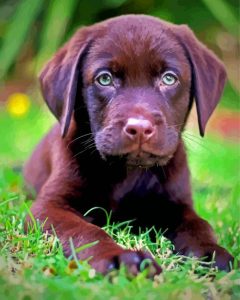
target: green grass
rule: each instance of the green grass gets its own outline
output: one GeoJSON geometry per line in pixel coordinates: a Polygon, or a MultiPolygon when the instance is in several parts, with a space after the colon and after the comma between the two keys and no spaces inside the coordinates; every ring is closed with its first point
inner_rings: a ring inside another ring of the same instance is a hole
{"type": "MultiPolygon", "coordinates": [[[[152,281],[147,279],[144,271],[135,278],[129,278],[123,267],[118,273],[114,272],[105,277],[95,273],[86,262],[79,262],[74,260],[74,255],[69,260],[64,257],[57,238],[53,236],[49,237],[42,233],[38,224],[26,235],[23,230],[24,218],[28,211],[31,203],[25,196],[21,175],[12,171],[11,167],[19,165],[29,154],[33,146],[47,130],[52,121],[45,117],[43,112],[39,111],[36,107],[32,107],[28,115],[21,119],[12,118],[6,112],[0,111],[1,124],[0,129],[1,140],[0,151],[1,162],[0,171],[0,299],[105,299],[194,299],[240,299],[240,271],[235,269],[229,273],[219,272],[209,265],[192,258],[187,258],[172,254],[172,244],[157,232],[157,243],[150,242],[148,231],[135,236],[131,234],[131,223],[119,224],[112,224],[110,216],[106,217],[106,223],[105,230],[111,234],[117,242],[125,247],[137,249],[144,248],[150,250],[163,269],[163,273],[152,281]]],[[[191,168],[196,211],[211,223],[219,239],[219,243],[226,248],[239,260],[240,256],[239,193],[240,188],[238,183],[239,161],[239,145],[212,136],[201,140],[186,133],[185,137],[191,168]]]]}

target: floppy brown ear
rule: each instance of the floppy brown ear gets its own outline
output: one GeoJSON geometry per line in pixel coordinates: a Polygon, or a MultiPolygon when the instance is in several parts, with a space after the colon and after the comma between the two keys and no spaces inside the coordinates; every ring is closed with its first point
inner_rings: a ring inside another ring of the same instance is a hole
{"type": "Polygon", "coordinates": [[[65,136],[68,130],[74,108],[79,74],[79,66],[84,55],[90,43],[91,33],[89,27],[81,29],[71,38],[69,42],[64,45],[44,67],[39,77],[43,96],[48,106],[51,111],[61,124],[61,132],[63,137],[65,136]]]}
{"type": "Polygon", "coordinates": [[[201,136],[204,136],[205,127],[210,117],[221,97],[223,90],[226,78],[226,73],[225,69],[223,65],[213,52],[208,49],[199,41],[197,39],[191,30],[185,25],[181,25],[179,26],[174,26],[174,32],[185,50],[188,58],[191,65],[192,73],[192,87],[193,95],[195,99],[196,103],[198,119],[199,129],[201,136]]]}

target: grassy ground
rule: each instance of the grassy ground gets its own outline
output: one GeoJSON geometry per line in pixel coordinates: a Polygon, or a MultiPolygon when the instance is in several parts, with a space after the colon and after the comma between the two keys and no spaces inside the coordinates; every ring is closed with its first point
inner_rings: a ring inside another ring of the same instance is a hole
{"type": "MultiPolygon", "coordinates": [[[[0,147],[0,275],[0,299],[105,299],[194,299],[240,299],[240,270],[233,270],[229,273],[219,272],[208,265],[193,259],[187,259],[172,253],[173,248],[169,241],[157,233],[157,242],[153,244],[149,238],[148,232],[143,232],[137,236],[131,235],[131,224],[112,224],[110,219],[106,218],[106,229],[120,245],[130,248],[145,248],[152,252],[156,259],[163,268],[163,273],[152,281],[148,280],[143,272],[133,279],[127,277],[123,268],[118,273],[113,273],[105,278],[97,274],[84,262],[74,261],[74,250],[72,258],[68,259],[64,257],[56,236],[47,237],[41,230],[37,224],[28,235],[24,234],[23,228],[24,218],[31,204],[24,193],[21,175],[14,173],[9,166],[18,165],[26,158],[33,146],[53,121],[45,118],[43,113],[33,106],[28,115],[21,119],[14,118],[5,113],[0,111],[1,124],[0,129],[1,142],[0,147]]],[[[239,161],[239,145],[211,136],[202,140],[191,133],[184,133],[185,139],[188,151],[193,180],[195,204],[197,212],[211,223],[219,239],[220,244],[228,249],[236,258],[240,259],[239,191],[240,187],[238,183],[239,161]]]]}

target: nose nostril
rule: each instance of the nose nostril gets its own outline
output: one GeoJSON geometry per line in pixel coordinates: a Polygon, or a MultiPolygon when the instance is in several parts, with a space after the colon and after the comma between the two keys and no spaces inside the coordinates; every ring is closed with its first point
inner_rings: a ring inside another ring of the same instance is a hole
{"type": "Polygon", "coordinates": [[[145,135],[151,135],[153,131],[152,129],[146,129],[144,132],[145,135]]]}
{"type": "Polygon", "coordinates": [[[137,130],[133,128],[127,128],[127,133],[131,135],[136,135],[137,134],[137,130]]]}

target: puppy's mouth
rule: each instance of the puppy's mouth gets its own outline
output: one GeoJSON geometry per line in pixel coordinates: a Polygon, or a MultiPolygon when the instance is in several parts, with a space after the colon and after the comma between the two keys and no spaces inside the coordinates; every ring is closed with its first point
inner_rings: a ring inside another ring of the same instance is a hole
{"type": "Polygon", "coordinates": [[[126,154],[126,162],[127,166],[131,167],[148,168],[155,166],[162,165],[166,165],[166,164],[169,160],[172,157],[169,155],[163,156],[159,156],[154,154],[143,151],[137,151],[133,152],[126,154]]]}
{"type": "Polygon", "coordinates": [[[165,151],[155,151],[148,149],[143,149],[143,147],[139,147],[135,145],[133,145],[124,149],[118,150],[120,149],[114,151],[110,146],[109,150],[106,143],[104,149],[98,149],[99,152],[101,156],[104,160],[108,160],[108,158],[116,158],[118,157],[124,160],[127,166],[131,167],[146,168],[150,168],[156,166],[163,166],[167,164],[168,162],[173,156],[174,151],[170,151],[176,149],[165,149],[165,151]]]}

